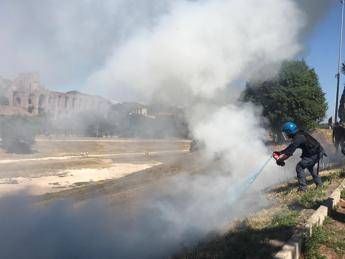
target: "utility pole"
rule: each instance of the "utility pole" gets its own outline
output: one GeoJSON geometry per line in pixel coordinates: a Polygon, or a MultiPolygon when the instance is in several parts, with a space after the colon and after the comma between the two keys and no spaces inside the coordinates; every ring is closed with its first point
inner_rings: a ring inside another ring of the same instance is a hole
{"type": "Polygon", "coordinates": [[[335,112],[334,122],[337,123],[338,119],[338,107],[339,93],[340,79],[341,65],[342,53],[343,35],[344,16],[344,0],[341,0],[340,2],[342,6],[341,24],[340,35],[339,49],[338,64],[338,71],[336,75],[337,81],[336,97],[335,112]]]}

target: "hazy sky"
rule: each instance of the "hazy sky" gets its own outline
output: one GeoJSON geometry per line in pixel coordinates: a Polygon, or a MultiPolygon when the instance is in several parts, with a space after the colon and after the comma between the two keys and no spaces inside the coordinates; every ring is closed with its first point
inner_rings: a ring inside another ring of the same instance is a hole
{"type": "MultiPolygon", "coordinates": [[[[43,1],[39,0],[24,1],[20,0],[0,0],[0,57],[0,75],[11,78],[18,72],[39,71],[43,82],[48,88],[64,91],[73,89],[82,90],[89,76],[102,67],[113,53],[114,49],[135,34],[143,30],[149,30],[155,26],[158,20],[166,14],[172,4],[183,0],[105,0],[101,1],[81,0],[77,1],[63,0],[58,1],[50,0],[43,1]]],[[[321,85],[326,93],[330,108],[327,114],[332,114],[334,109],[335,89],[335,80],[339,35],[340,5],[335,5],[317,25],[312,32],[311,38],[307,40],[306,51],[300,56],[306,59],[309,65],[315,68],[320,78],[321,85]]],[[[118,99],[125,99],[134,93],[124,90],[118,92],[118,99]]],[[[311,6],[309,0],[298,0],[302,4],[309,5],[306,9],[310,10],[315,7],[311,6]]],[[[312,9],[311,13],[321,12],[312,9]]],[[[326,2],[328,0],[318,0],[326,2]]]]}
{"type": "Polygon", "coordinates": [[[157,16],[163,14],[171,1],[167,0],[104,0],[100,1],[84,0],[73,1],[67,0],[30,0],[26,1],[18,0],[0,0],[0,22],[1,26],[0,33],[0,76],[13,77],[17,72],[36,71],[40,73],[45,85],[61,91],[80,88],[84,84],[88,75],[102,66],[106,59],[111,54],[113,47],[119,45],[135,32],[145,27],[153,26],[157,16]]]}

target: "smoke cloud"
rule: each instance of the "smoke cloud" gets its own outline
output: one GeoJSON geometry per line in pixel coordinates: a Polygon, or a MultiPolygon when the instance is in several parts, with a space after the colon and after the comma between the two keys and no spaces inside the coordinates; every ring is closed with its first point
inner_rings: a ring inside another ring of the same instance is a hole
{"type": "Polygon", "coordinates": [[[156,26],[149,30],[143,30],[116,49],[103,68],[90,77],[89,86],[105,87],[116,91],[118,87],[124,87],[135,88],[144,96],[150,97],[157,91],[161,90],[164,100],[176,103],[181,101],[185,103],[190,101],[189,96],[210,99],[214,98],[217,91],[223,90],[226,86],[248,78],[266,67],[279,64],[283,60],[292,58],[302,50],[302,46],[298,40],[298,36],[306,21],[302,13],[292,1],[278,1],[266,0],[257,5],[250,1],[210,1],[178,2],[173,5],[169,13],[161,18],[156,26]]]}
{"type": "Polygon", "coordinates": [[[250,205],[252,212],[268,203],[256,198],[256,204],[250,204],[253,199],[251,196],[242,197],[241,203],[235,207],[229,201],[230,197],[223,196],[220,200],[219,192],[227,194],[229,178],[220,175],[213,177],[212,186],[209,185],[210,175],[195,177],[186,175],[174,177],[166,182],[157,190],[134,204],[120,203],[112,206],[107,199],[90,200],[81,204],[68,200],[58,201],[45,205],[38,205],[34,199],[28,198],[25,193],[0,199],[0,225],[1,229],[0,258],[7,258],[151,258],[167,258],[185,248],[195,244],[198,240],[211,232],[219,231],[231,220],[244,215],[249,212],[246,206],[250,205]]]}
{"type": "MultiPolygon", "coordinates": [[[[87,0],[75,1],[62,0],[58,1],[48,0],[43,2],[38,0],[23,1],[17,0],[2,0],[0,4],[0,21],[3,26],[0,32],[0,54],[2,58],[0,62],[0,75],[5,77],[12,78],[18,73],[25,71],[39,71],[44,83],[49,87],[66,90],[82,86],[92,74],[101,69],[114,51],[127,43],[129,39],[142,32],[149,32],[158,27],[162,20],[166,17],[170,17],[172,10],[182,5],[190,6],[191,12],[201,8],[196,6],[207,5],[211,1],[199,0],[195,1],[179,0],[144,0],[140,1],[130,0],[107,0],[96,2],[87,0]]],[[[306,23],[301,35],[312,29],[315,23],[335,1],[323,0],[310,1],[306,0],[295,0],[299,10],[305,14],[306,23]]],[[[133,92],[123,88],[117,90],[113,97],[118,100],[124,98],[128,100],[141,98],[138,96],[133,96],[133,92]]],[[[265,9],[264,5],[253,2],[248,3],[259,9],[265,9]]],[[[241,1],[224,1],[230,4],[241,1]]],[[[229,13],[228,20],[232,20],[229,13]]],[[[246,12],[244,8],[240,13],[246,12]]],[[[251,17],[255,19],[256,13],[251,17]]],[[[186,46],[186,51],[190,48],[186,46]]],[[[284,0],[279,2],[288,2],[284,0]]]]}
{"type": "Polygon", "coordinates": [[[112,48],[124,41],[142,27],[149,27],[155,24],[156,17],[166,12],[170,5],[170,0],[144,0],[140,1],[130,0],[107,0],[99,2],[86,0],[78,1],[58,0],[60,1],[49,0],[44,2],[37,0],[24,1],[16,0],[5,0],[0,2],[0,21],[3,26],[0,32],[0,53],[2,57],[0,64],[0,75],[12,78],[16,73],[35,71],[40,72],[44,82],[48,87],[68,90],[83,85],[89,74],[101,67],[107,56],[111,54],[112,48]]]}
{"type": "Polygon", "coordinates": [[[153,100],[186,107],[191,131],[196,138],[205,143],[206,151],[210,157],[222,152],[230,170],[240,176],[246,175],[254,165],[265,159],[269,153],[262,142],[268,135],[261,128],[262,121],[256,110],[257,108],[250,105],[238,105],[237,101],[244,82],[252,77],[263,79],[273,75],[282,61],[293,58],[304,49],[299,37],[309,24],[307,14],[293,1],[264,0],[257,4],[250,0],[239,1],[220,0],[216,1],[175,1],[166,14],[158,19],[156,25],[148,29],[144,29],[115,48],[102,69],[91,75],[87,86],[105,89],[114,95],[123,88],[131,89],[148,101],[153,100]],[[245,162],[240,158],[245,154],[255,154],[255,158],[245,162]]]}
{"type": "MultiPolygon", "coordinates": [[[[2,237],[0,253],[24,258],[23,250],[10,250],[17,244],[24,244],[32,258],[69,258],[73,257],[106,258],[110,256],[121,258],[158,258],[169,255],[181,247],[181,243],[189,245],[210,232],[220,230],[229,220],[247,214],[246,205],[255,203],[250,208],[257,209],[265,204],[256,194],[254,199],[250,194],[242,198],[235,211],[229,195],[235,193],[241,182],[267,159],[271,151],[263,144],[269,134],[262,128],[264,122],[260,115],[260,108],[249,104],[241,104],[237,101],[245,81],[251,78],[263,79],[274,75],[283,60],[294,58],[303,51],[303,36],[312,26],[325,9],[326,3],[321,1],[313,5],[321,12],[311,12],[314,16],[309,16],[309,3],[289,0],[254,0],[146,1],[102,1],[102,4],[86,0],[75,3],[68,1],[4,1],[0,5],[0,20],[6,29],[1,32],[0,50],[10,63],[5,64],[0,61],[0,71],[12,73],[11,64],[19,70],[34,69],[41,70],[53,83],[86,82],[85,88],[89,92],[103,93],[116,99],[136,99],[185,106],[191,133],[205,145],[205,157],[211,160],[218,157],[223,169],[215,169],[198,176],[181,175],[170,180],[162,189],[150,194],[135,211],[133,221],[118,211],[109,210],[101,203],[90,203],[79,209],[71,208],[70,204],[56,204],[38,211],[23,203],[23,198],[0,200],[0,225],[2,237]],[[22,19],[10,18],[8,13],[19,15],[22,19]],[[30,19],[29,31],[25,24],[30,19]],[[8,53],[18,53],[11,58],[8,53]]],[[[272,162],[253,189],[259,190],[280,180],[279,174],[272,162]]]]}

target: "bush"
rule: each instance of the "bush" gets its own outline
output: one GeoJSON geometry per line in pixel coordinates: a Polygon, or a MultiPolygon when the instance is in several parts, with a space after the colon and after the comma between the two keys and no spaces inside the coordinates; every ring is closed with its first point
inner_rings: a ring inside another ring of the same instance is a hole
{"type": "Polygon", "coordinates": [[[15,116],[11,116],[9,117],[5,117],[1,119],[1,131],[2,147],[9,152],[14,153],[30,153],[33,145],[35,141],[35,137],[38,132],[38,127],[37,123],[34,118],[29,117],[15,116]]]}

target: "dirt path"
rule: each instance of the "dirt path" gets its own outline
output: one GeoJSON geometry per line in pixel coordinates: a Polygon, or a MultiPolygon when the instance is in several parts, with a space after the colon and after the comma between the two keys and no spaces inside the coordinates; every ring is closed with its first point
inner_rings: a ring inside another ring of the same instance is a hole
{"type": "Polygon", "coordinates": [[[88,153],[93,155],[133,153],[141,153],[165,151],[189,150],[190,142],[189,140],[181,139],[128,139],[106,138],[82,138],[84,137],[76,138],[44,138],[38,137],[35,143],[32,147],[32,152],[28,154],[15,154],[6,152],[1,146],[1,141],[0,144],[0,158],[4,160],[31,159],[51,157],[55,157],[78,156],[82,153],[88,153]]]}
{"type": "Polygon", "coordinates": [[[134,173],[140,171],[159,165],[166,160],[175,159],[188,153],[189,144],[189,140],[155,140],[121,139],[102,139],[82,138],[60,139],[50,139],[38,138],[34,147],[34,152],[31,154],[9,154],[0,149],[0,197],[7,194],[24,190],[31,194],[36,195],[68,190],[87,186],[91,183],[101,182],[107,180],[115,180],[134,173]]]}
{"type": "Polygon", "coordinates": [[[168,156],[168,159],[156,159],[161,162],[161,164],[135,173],[129,174],[122,178],[102,182],[102,181],[93,184],[82,186],[79,188],[70,189],[52,193],[41,198],[51,200],[65,198],[71,198],[79,202],[83,200],[94,199],[100,197],[107,197],[114,205],[118,202],[120,203],[124,202],[129,203],[134,200],[140,199],[147,192],[154,192],[166,185],[161,182],[163,182],[171,177],[185,173],[191,174],[198,173],[202,173],[202,170],[207,170],[207,162],[201,161],[200,162],[198,153],[188,153],[175,156],[168,156]]]}
{"type": "Polygon", "coordinates": [[[143,152],[133,152],[125,153],[95,154],[91,154],[81,153],[80,155],[60,156],[54,156],[37,158],[33,158],[11,159],[4,159],[0,160],[0,164],[20,163],[27,162],[37,161],[58,160],[68,160],[76,158],[83,158],[87,157],[90,158],[111,157],[124,157],[133,156],[131,157],[138,156],[146,156],[164,154],[173,154],[186,153],[189,151],[187,150],[161,150],[163,151],[143,152]]]}
{"type": "Polygon", "coordinates": [[[160,143],[171,142],[190,143],[191,141],[187,139],[139,139],[133,138],[129,139],[123,138],[103,138],[105,139],[99,138],[89,138],[85,137],[77,138],[57,138],[51,139],[53,138],[46,138],[40,137],[35,140],[38,142],[81,142],[79,141],[86,142],[103,142],[124,143],[150,143],[155,142],[157,143],[162,142],[160,143]]]}
{"type": "Polygon", "coordinates": [[[87,185],[94,182],[120,178],[125,176],[160,164],[159,162],[153,161],[139,164],[127,163],[123,163],[113,164],[110,168],[91,169],[93,168],[81,169],[64,170],[53,175],[37,177],[18,177],[4,178],[0,179],[0,197],[12,193],[21,191],[25,191],[30,194],[37,195],[65,190],[87,185]]]}

